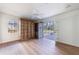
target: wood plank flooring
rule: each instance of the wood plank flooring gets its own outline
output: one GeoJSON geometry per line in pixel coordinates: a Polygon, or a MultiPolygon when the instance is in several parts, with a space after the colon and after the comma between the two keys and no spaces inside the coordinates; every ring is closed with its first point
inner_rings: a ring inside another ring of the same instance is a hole
{"type": "MultiPolygon", "coordinates": [[[[33,40],[24,41],[20,41],[19,43],[19,41],[11,43],[5,44],[0,45],[0,55],[68,55],[75,54],[79,54],[79,52],[75,53],[77,52],[74,50],[74,47],[73,49],[74,51],[71,51],[68,46],[68,49],[66,45],[66,48],[62,47],[62,45],[58,46],[59,45],[55,45],[55,41],[47,39],[31,39],[33,40]],[[68,52],[70,51],[74,53],[72,53],[68,52]],[[64,48],[64,49],[63,50],[63,48],[64,48]]],[[[77,48],[77,50],[78,50],[78,49],[77,48]]]]}

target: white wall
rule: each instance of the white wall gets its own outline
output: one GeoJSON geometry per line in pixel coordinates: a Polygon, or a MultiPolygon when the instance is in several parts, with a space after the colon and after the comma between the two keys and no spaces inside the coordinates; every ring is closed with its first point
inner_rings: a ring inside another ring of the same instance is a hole
{"type": "Polygon", "coordinates": [[[58,35],[57,33],[58,37],[57,41],[60,42],[68,44],[79,47],[79,10],[75,10],[73,11],[61,14],[57,16],[55,16],[56,26],[57,24],[56,29],[57,27],[57,31],[58,35]]]}
{"type": "Polygon", "coordinates": [[[0,13],[1,17],[0,18],[0,22],[1,28],[0,26],[1,31],[0,36],[1,34],[1,38],[0,41],[5,41],[12,40],[10,41],[20,39],[20,19],[18,17],[11,15],[6,14],[4,13],[0,13]],[[18,22],[19,28],[17,32],[13,33],[9,33],[8,30],[8,21],[12,19],[13,19],[17,20],[15,21],[18,22]]]}

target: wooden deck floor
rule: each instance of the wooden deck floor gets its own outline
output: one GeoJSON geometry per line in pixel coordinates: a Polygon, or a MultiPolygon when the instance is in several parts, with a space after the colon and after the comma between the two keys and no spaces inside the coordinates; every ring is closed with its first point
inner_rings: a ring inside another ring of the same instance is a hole
{"type": "MultiPolygon", "coordinates": [[[[19,42],[11,43],[0,45],[0,55],[69,55],[74,54],[79,54],[79,52],[78,52],[73,49],[74,51],[69,50],[71,49],[68,50],[69,47],[65,49],[61,49],[63,48],[62,45],[58,46],[55,45],[55,41],[46,39],[42,39],[38,40],[39,39],[32,39],[34,40],[23,41],[19,42]],[[69,51],[73,52],[74,53],[70,53],[69,51]],[[76,53],[76,52],[77,52],[78,53],[76,53]]],[[[77,50],[78,50],[78,49],[77,48],[77,50]]]]}

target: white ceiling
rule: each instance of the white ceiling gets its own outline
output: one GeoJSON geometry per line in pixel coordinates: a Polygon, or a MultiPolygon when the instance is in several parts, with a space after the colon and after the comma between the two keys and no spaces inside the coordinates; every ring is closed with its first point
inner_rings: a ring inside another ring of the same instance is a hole
{"type": "Polygon", "coordinates": [[[40,19],[48,17],[53,16],[58,14],[69,10],[78,8],[79,6],[79,4],[75,4],[77,3],[73,4],[59,3],[0,3],[0,11],[3,12],[17,16],[22,17],[26,17],[35,19],[39,18],[40,19]]]}

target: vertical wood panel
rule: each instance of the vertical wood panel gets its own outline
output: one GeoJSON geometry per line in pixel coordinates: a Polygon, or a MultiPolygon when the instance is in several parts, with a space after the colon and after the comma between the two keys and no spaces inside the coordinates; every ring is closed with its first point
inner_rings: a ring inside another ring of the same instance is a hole
{"type": "Polygon", "coordinates": [[[35,29],[34,31],[35,26],[33,25],[35,25],[33,21],[25,19],[21,19],[21,40],[33,39],[35,36],[35,29]]]}

